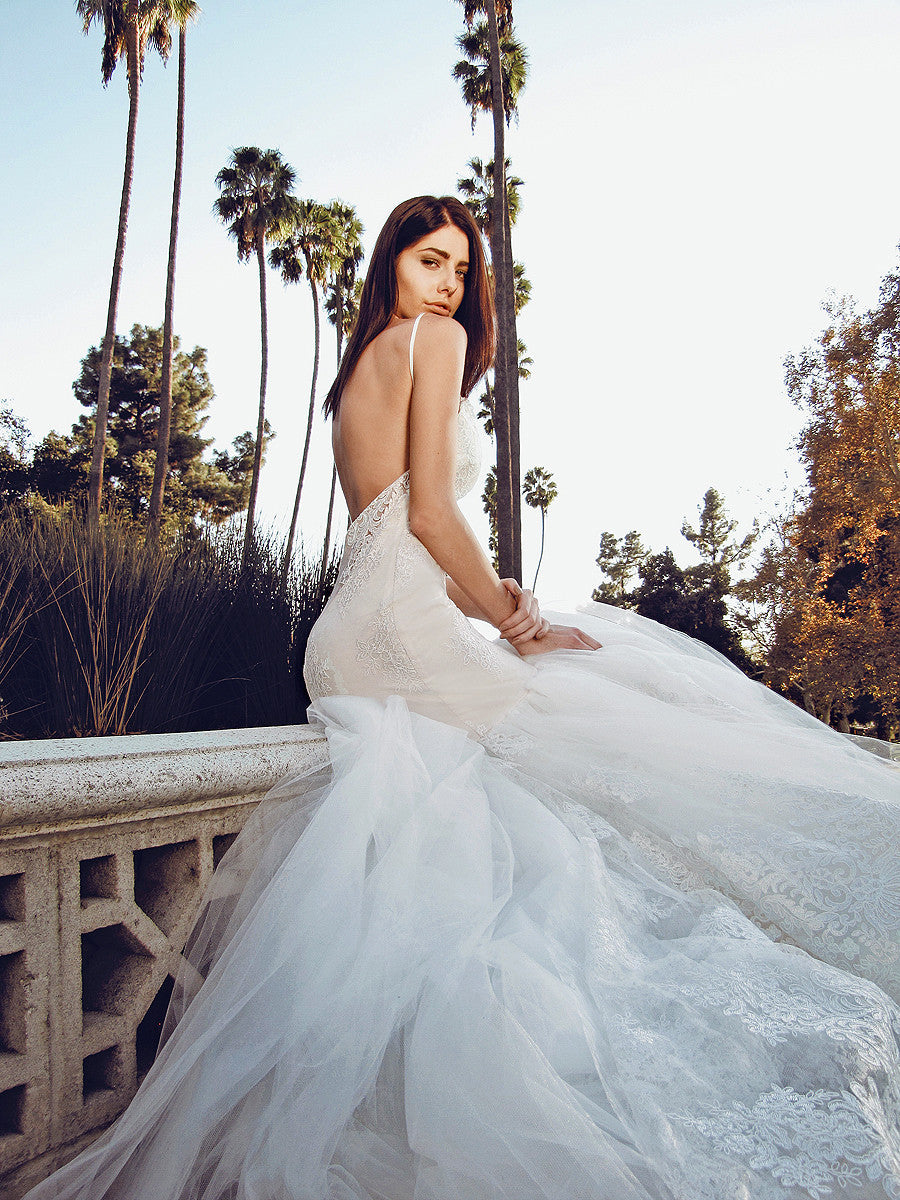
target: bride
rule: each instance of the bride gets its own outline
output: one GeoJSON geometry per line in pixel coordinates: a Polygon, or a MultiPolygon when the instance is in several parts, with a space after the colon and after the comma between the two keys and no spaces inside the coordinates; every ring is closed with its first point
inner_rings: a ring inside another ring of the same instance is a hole
{"type": "Polygon", "coordinates": [[[464,400],[493,358],[493,315],[480,235],[458,200],[418,196],[395,209],[377,241],[354,333],[328,399],[335,457],[351,520],[336,587],[308,642],[305,675],[329,755],[318,769],[285,779],[258,808],[218,870],[187,949],[159,1055],[128,1111],[91,1148],[29,1194],[33,1200],[798,1200],[900,1198],[900,773],[744,676],[709,648],[627,612],[590,604],[573,620],[546,614],[514,580],[499,580],[456,505],[477,477],[475,418],[464,400]],[[485,640],[468,618],[493,623],[501,639],[485,640]]]}

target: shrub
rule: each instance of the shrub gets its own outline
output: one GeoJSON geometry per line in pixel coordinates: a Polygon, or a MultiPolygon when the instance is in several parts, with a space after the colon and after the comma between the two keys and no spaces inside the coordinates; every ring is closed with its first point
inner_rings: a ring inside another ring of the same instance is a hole
{"type": "Polygon", "coordinates": [[[110,511],[93,524],[80,509],[37,508],[0,511],[0,694],[3,704],[0,734],[7,737],[76,736],[175,731],[302,722],[308,700],[301,676],[306,637],[333,584],[337,565],[331,561],[320,589],[321,564],[298,557],[285,584],[279,571],[284,548],[270,535],[258,534],[246,570],[241,570],[241,535],[239,529],[215,529],[174,546],[149,546],[125,516],[110,511]]]}

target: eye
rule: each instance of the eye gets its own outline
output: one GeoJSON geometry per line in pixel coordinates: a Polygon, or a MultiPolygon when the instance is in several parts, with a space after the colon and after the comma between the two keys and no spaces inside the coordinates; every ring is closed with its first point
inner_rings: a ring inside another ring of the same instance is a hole
{"type": "Polygon", "coordinates": [[[430,257],[426,257],[421,260],[424,265],[438,266],[437,260],[430,257]]]}

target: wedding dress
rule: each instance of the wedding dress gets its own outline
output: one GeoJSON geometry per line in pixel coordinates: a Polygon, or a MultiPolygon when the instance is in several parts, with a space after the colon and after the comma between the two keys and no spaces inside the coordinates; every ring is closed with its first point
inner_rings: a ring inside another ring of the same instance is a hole
{"type": "MultiPolygon", "coordinates": [[[[319,768],[285,779],[258,808],[218,870],[187,950],[162,1051],[129,1109],[97,1143],[30,1194],[36,1200],[793,1200],[900,1199],[900,771],[746,678],[711,649],[629,613],[595,604],[569,618],[604,643],[600,652],[561,652],[522,661],[505,643],[486,641],[447,598],[443,572],[409,531],[407,474],[378,495],[349,527],[337,585],[310,639],[305,665],[314,721],[328,740],[319,768]]],[[[476,420],[465,403],[459,421],[457,492],[471,488],[478,472],[476,420]]]]}

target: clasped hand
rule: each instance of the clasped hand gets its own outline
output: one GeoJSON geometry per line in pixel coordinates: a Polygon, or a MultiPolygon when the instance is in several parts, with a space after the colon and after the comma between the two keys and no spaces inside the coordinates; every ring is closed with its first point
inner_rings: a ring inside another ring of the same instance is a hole
{"type": "Polygon", "coordinates": [[[562,649],[574,649],[595,650],[601,648],[601,644],[583,631],[575,627],[554,626],[541,616],[538,601],[530,589],[522,589],[515,579],[502,579],[502,583],[516,600],[516,610],[500,624],[499,631],[502,638],[509,641],[522,657],[562,649]]]}

